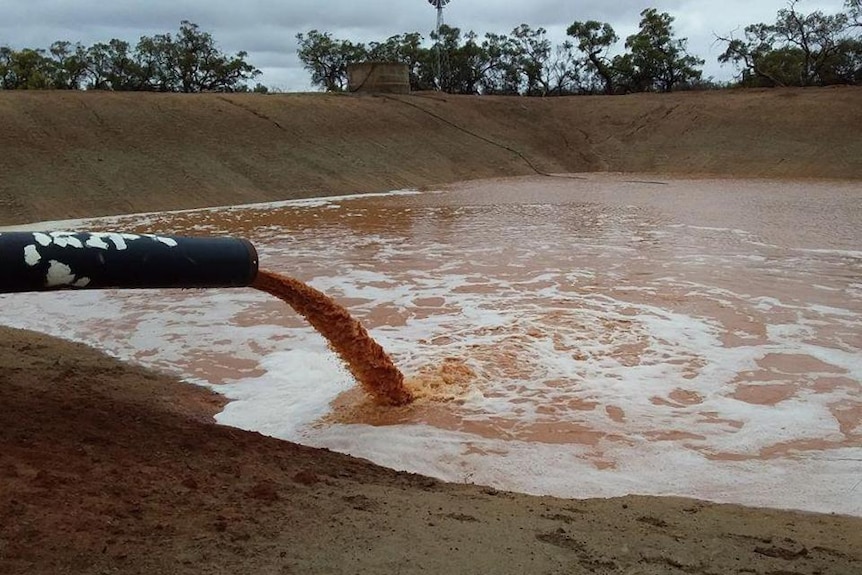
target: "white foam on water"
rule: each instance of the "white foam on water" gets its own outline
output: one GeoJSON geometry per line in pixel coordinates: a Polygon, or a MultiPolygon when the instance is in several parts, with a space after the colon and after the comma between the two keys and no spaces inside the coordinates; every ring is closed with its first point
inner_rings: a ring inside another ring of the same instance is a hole
{"type": "MultiPolygon", "coordinates": [[[[674,212],[690,200],[683,183],[661,187],[672,196],[673,209],[651,195],[641,203],[637,185],[606,178],[554,182],[566,194],[537,201],[539,184],[532,180],[510,182],[511,193],[485,202],[464,191],[359,196],[87,221],[86,225],[108,227],[144,221],[153,233],[243,233],[255,242],[264,268],[293,275],[345,303],[408,376],[452,358],[470,367],[476,376],[437,409],[447,415],[403,419],[391,426],[331,420],[332,402],[355,384],[319,335],[280,302],[253,290],[73,292],[0,296],[0,322],[83,341],[121,357],[169,371],[219,390],[232,400],[217,418],[222,423],[356,455],[395,468],[522,491],[572,497],[612,496],[630,493],[684,495],[730,502],[862,515],[862,491],[857,484],[862,445],[852,412],[859,408],[862,383],[862,275],[854,250],[830,246],[816,238],[785,247],[765,229],[718,225],[674,212]]],[[[735,185],[700,181],[697,189],[735,185]]]]}
{"type": "Polygon", "coordinates": [[[321,341],[319,346],[306,341],[306,348],[273,353],[261,361],[261,367],[267,371],[265,376],[246,380],[238,384],[227,384],[216,389],[232,400],[217,417],[217,421],[246,429],[252,429],[272,436],[301,440],[303,427],[307,422],[324,416],[329,410],[331,398],[353,386],[354,382],[344,368],[321,341]]]}
{"type": "Polygon", "coordinates": [[[145,212],[90,218],[77,218],[61,220],[49,220],[31,223],[0,226],[0,232],[8,231],[89,230],[116,228],[132,225],[136,227],[149,226],[161,221],[167,216],[188,215],[200,216],[206,214],[222,214],[226,212],[244,212],[258,210],[263,211],[287,207],[304,207],[308,208],[325,207],[338,207],[330,204],[340,201],[364,198],[409,196],[423,193],[413,187],[398,190],[330,196],[268,202],[176,210],[164,212],[145,212]]]}

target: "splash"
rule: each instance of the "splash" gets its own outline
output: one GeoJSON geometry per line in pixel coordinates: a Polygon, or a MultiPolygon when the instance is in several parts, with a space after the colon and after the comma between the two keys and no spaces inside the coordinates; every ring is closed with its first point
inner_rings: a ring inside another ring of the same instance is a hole
{"type": "Polygon", "coordinates": [[[408,404],[414,399],[413,395],[405,386],[403,376],[383,349],[368,333],[366,329],[343,307],[321,292],[293,278],[261,270],[251,286],[277,297],[287,303],[327,339],[331,347],[343,360],[350,371],[363,388],[378,404],[395,406],[408,404]]]}
{"type": "Polygon", "coordinates": [[[394,409],[388,406],[384,408],[362,397],[361,392],[355,388],[343,392],[330,403],[331,412],[315,422],[315,427],[320,428],[334,424],[362,424],[375,426],[406,425],[422,422],[442,428],[465,429],[471,425],[453,412],[452,405],[462,405],[469,391],[476,383],[477,375],[462,358],[448,357],[441,362],[426,365],[419,368],[416,373],[405,379],[405,384],[414,399],[411,404],[400,409],[394,409]]]}

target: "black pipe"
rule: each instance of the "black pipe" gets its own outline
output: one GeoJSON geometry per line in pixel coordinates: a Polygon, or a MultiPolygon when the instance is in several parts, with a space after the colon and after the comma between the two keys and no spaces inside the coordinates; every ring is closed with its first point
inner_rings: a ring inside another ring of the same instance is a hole
{"type": "Polygon", "coordinates": [[[245,239],[226,237],[182,237],[118,233],[24,232],[0,232],[0,293],[39,291],[63,289],[140,288],[203,288],[248,286],[253,282],[258,270],[258,258],[254,246],[245,239]]]}

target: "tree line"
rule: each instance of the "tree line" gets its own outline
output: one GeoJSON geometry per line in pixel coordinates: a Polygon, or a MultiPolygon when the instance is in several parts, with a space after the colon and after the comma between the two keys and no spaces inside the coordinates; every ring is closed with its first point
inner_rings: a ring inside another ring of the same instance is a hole
{"type": "Polygon", "coordinates": [[[86,89],[123,91],[202,92],[267,91],[260,83],[251,89],[247,83],[262,72],[246,61],[247,53],[241,51],[234,55],[225,54],[217,46],[211,34],[202,30],[194,23],[182,20],[178,33],[143,36],[134,48],[129,42],[116,39],[87,46],[67,41],[55,41],[48,49],[28,48],[16,50],[8,46],[0,46],[0,89],[86,89]]]}
{"type": "MultiPolygon", "coordinates": [[[[347,65],[364,61],[387,61],[407,64],[411,90],[438,90],[463,94],[501,94],[539,96],[578,94],[618,94],[650,91],[657,92],[724,87],[702,76],[704,60],[687,52],[687,39],[676,37],[672,15],[649,8],[641,12],[638,31],[625,39],[621,53],[618,48],[620,39],[610,24],[596,21],[575,21],[568,27],[566,40],[556,45],[547,37],[547,30],[522,24],[509,34],[486,33],[482,38],[472,31],[464,33],[458,28],[445,26],[431,35],[432,47],[424,46],[423,37],[416,32],[393,36],[382,42],[358,43],[333,38],[330,33],[313,30],[297,35],[299,58],[311,75],[311,83],[328,91],[347,90],[347,65]]],[[[738,79],[726,86],[818,86],[834,84],[862,85],[862,0],[846,0],[845,11],[830,15],[819,10],[805,15],[798,8],[799,0],[791,0],[787,7],[778,11],[775,22],[747,25],[739,38],[733,32],[715,39],[726,47],[717,61],[736,67],[738,79]]]]}
{"type": "Polygon", "coordinates": [[[744,29],[741,39],[732,34],[717,38],[727,47],[717,60],[722,63],[733,63],[741,72],[739,83],[744,86],[808,86],[840,84],[862,85],[862,0],[845,0],[845,11],[832,15],[817,11],[805,15],[796,9],[799,0],[792,0],[787,8],[778,11],[775,22],[771,24],[761,23],[749,25],[744,29]]]}
{"type": "MultiPolygon", "coordinates": [[[[611,24],[593,20],[572,22],[562,43],[553,44],[545,29],[522,24],[507,34],[465,32],[447,25],[431,35],[432,45],[427,47],[420,32],[395,35],[381,42],[360,43],[332,38],[331,34],[314,30],[296,35],[299,59],[310,73],[312,84],[328,91],[347,90],[347,65],[364,61],[400,62],[407,65],[412,90],[442,90],[450,93],[543,96],[577,94],[618,94],[649,91],[662,92],[730,86],[818,86],[834,84],[862,85],[862,0],[845,0],[844,10],[833,15],[817,11],[806,14],[798,10],[799,0],[793,0],[778,12],[774,22],[750,25],[715,39],[726,48],[717,60],[738,70],[736,82],[721,84],[703,78],[704,60],[688,52],[686,38],[677,38],[672,15],[649,8],[641,11],[638,31],[621,41],[611,24]]],[[[129,91],[192,92],[268,91],[262,84],[248,85],[262,72],[246,61],[247,53],[224,54],[209,33],[188,21],[182,21],[178,32],[141,37],[136,45],[117,38],[87,46],[57,40],[47,48],[14,49],[0,44],[0,89],[84,89],[129,91]]]]}

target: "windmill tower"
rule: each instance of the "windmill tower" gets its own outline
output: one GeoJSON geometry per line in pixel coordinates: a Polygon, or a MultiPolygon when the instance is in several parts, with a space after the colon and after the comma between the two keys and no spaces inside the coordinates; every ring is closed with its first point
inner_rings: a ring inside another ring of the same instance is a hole
{"type": "Polygon", "coordinates": [[[437,17],[436,32],[439,34],[440,29],[443,24],[443,9],[451,0],[428,0],[429,4],[435,7],[437,12],[437,17]]]}
{"type": "Polygon", "coordinates": [[[435,45],[436,59],[434,71],[438,89],[441,89],[444,83],[444,77],[448,78],[449,72],[448,51],[444,54],[440,36],[440,31],[443,24],[443,8],[452,0],[428,0],[429,4],[435,7],[437,14],[436,28],[435,29],[437,39],[435,45]]]}

